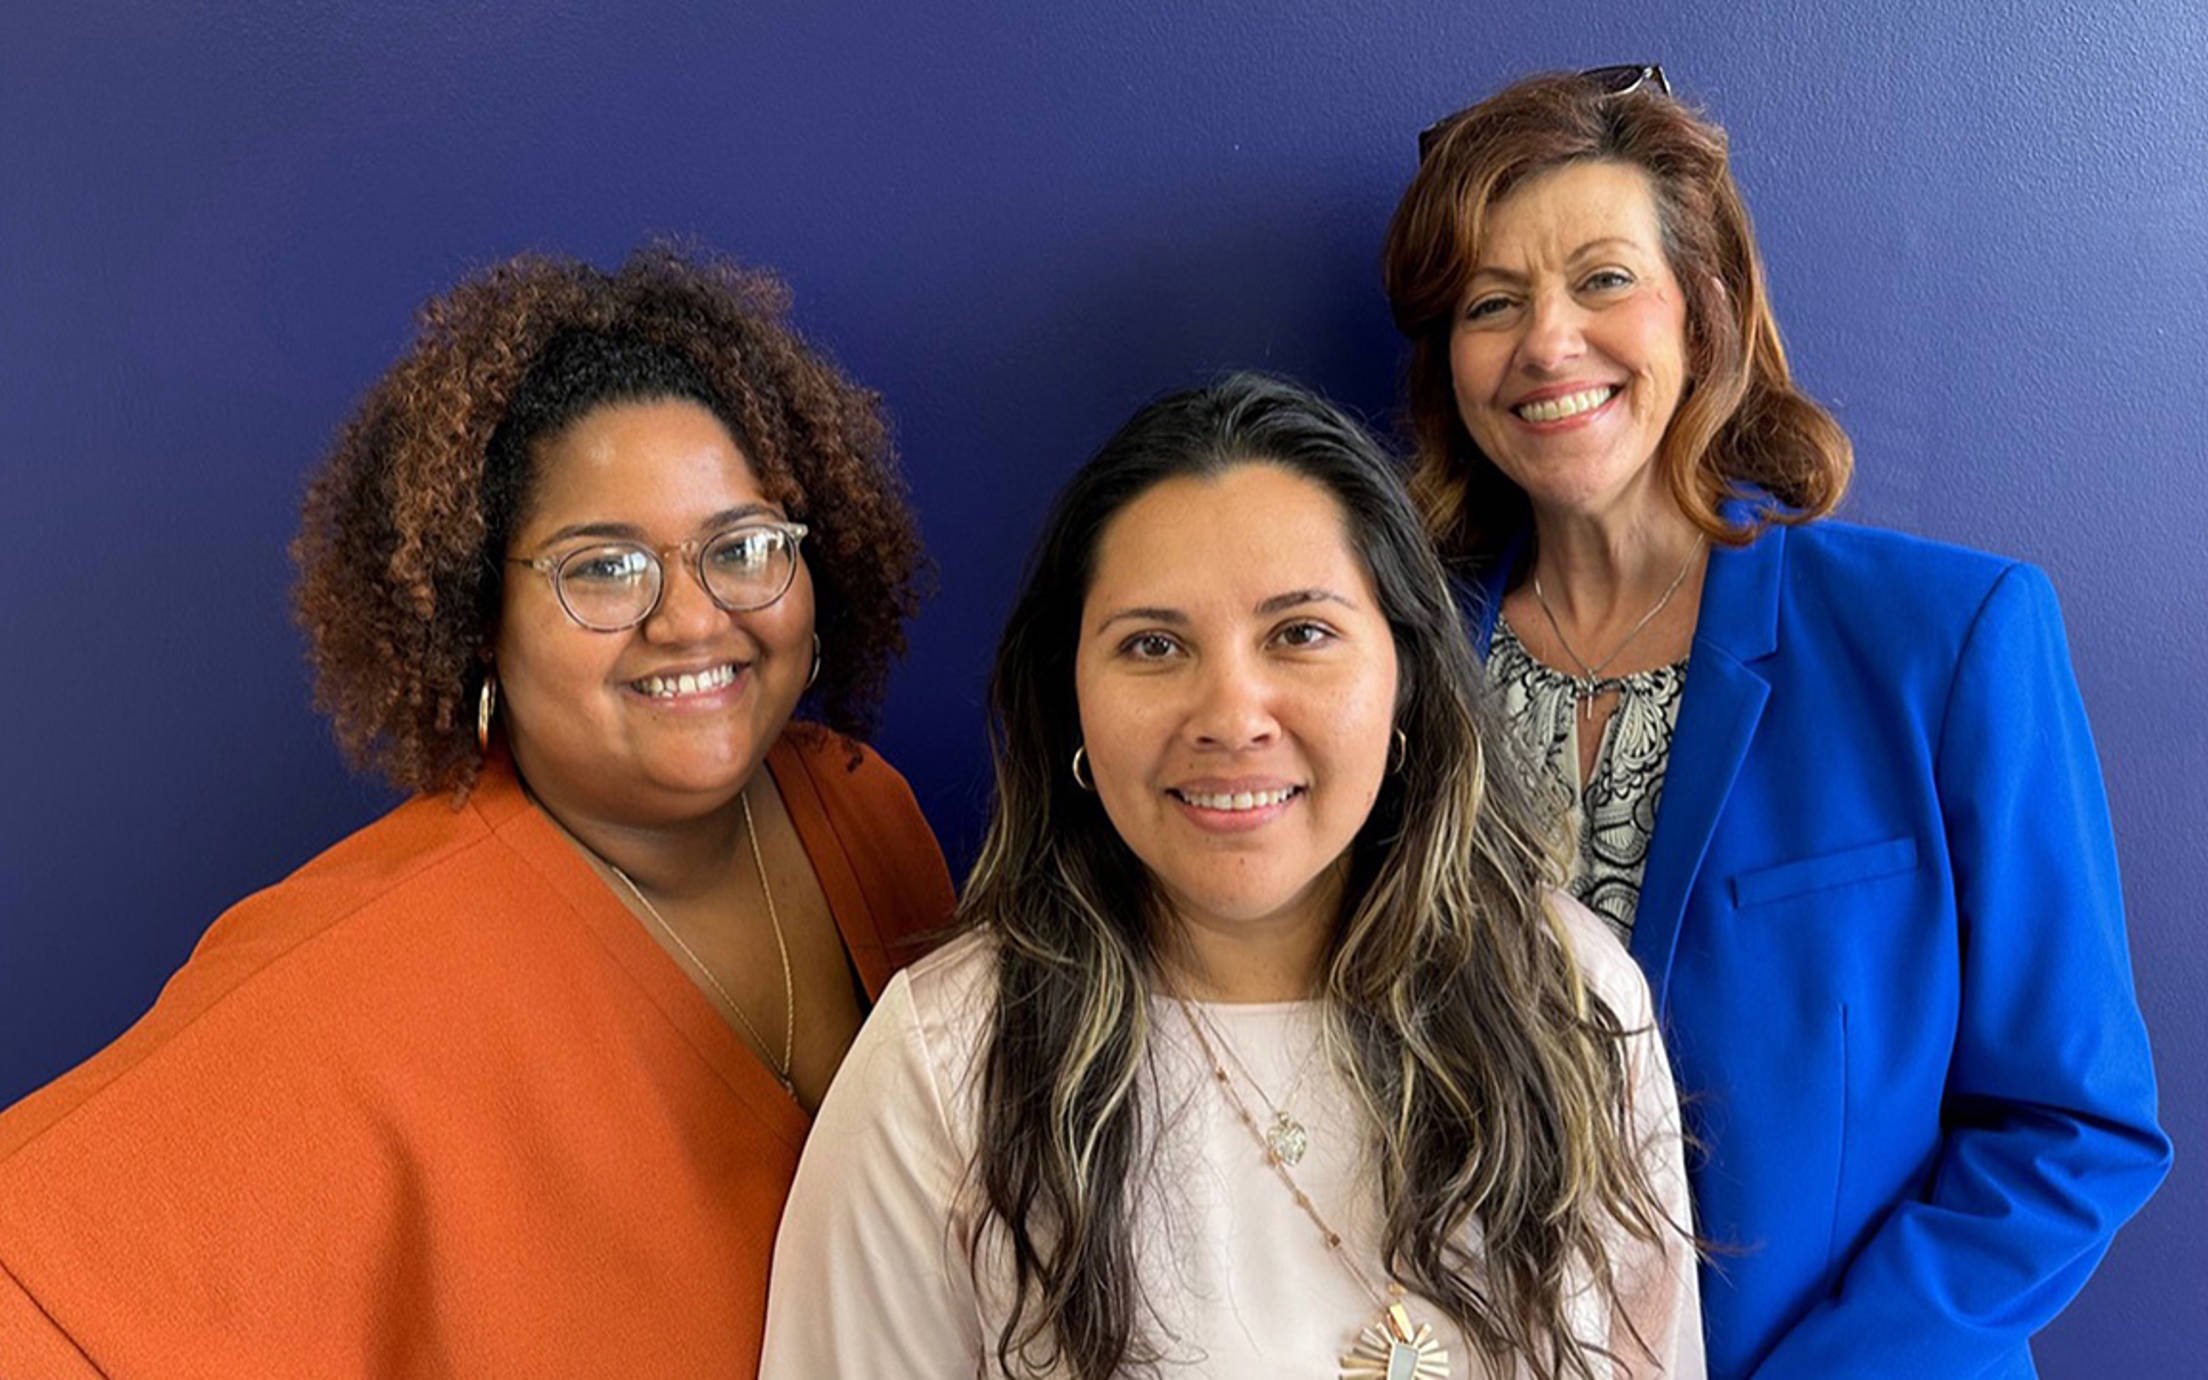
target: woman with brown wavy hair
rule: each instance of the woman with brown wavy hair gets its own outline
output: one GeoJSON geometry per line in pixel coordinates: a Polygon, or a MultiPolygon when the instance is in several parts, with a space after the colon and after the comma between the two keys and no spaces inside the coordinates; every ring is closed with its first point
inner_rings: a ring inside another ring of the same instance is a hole
{"type": "Polygon", "coordinates": [[[723,263],[650,249],[613,272],[536,256],[501,263],[427,305],[416,341],[365,398],[311,486],[295,552],[318,695],[348,752],[415,797],[221,918],[146,1016],[109,1049],[0,1117],[0,1355],[10,1376],[754,1375],[771,1237],[814,1107],[906,940],[947,920],[952,897],[940,853],[901,778],[859,743],[912,609],[922,556],[875,403],[791,333],[779,283],[723,263]]]}
{"type": "Polygon", "coordinates": [[[1658,67],[1529,77],[1430,128],[1388,235],[1383,266],[1396,322],[1412,344],[1407,387],[1417,495],[1429,529],[1463,581],[1469,627],[1513,727],[1577,818],[1572,890],[1627,941],[1651,982],[1705,1158],[1694,1168],[1698,1227],[1721,1251],[1702,1282],[1712,1373],[1720,1376],[2030,1376],[2028,1337],[2065,1303],[2167,1167],[2145,1037],[2132,993],[2108,813],[2051,586],[2029,565],[1830,521],[1853,465],[1848,437],[1791,379],[1722,130],[1673,97],[1658,67]]]}
{"type": "Polygon", "coordinates": [[[777,1245],[765,1369],[774,1376],[1333,1376],[1364,1380],[1702,1374],[1675,1102],[1641,979],[1614,939],[1580,905],[1552,891],[1555,831],[1497,740],[1445,579],[1391,463],[1355,423],[1293,385],[1243,374],[1153,403],[1126,424],[1058,497],[999,648],[992,684],[997,792],[991,827],[960,912],[971,931],[892,982],[822,1109],[777,1245]]]}

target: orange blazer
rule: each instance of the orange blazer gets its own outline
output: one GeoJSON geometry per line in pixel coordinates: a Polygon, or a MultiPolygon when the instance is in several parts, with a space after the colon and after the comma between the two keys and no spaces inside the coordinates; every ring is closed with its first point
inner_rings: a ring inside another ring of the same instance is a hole
{"type": "MultiPolygon", "coordinates": [[[[461,809],[441,797],[412,800],[219,918],[143,1019],[96,1057],[0,1115],[0,1375],[12,1380],[313,1376],[756,1376],[773,1236],[809,1120],[522,790],[510,767],[494,763],[461,809]]],[[[873,754],[819,730],[795,731],[766,760],[870,996],[952,911],[944,858],[902,778],[873,754]]]]}

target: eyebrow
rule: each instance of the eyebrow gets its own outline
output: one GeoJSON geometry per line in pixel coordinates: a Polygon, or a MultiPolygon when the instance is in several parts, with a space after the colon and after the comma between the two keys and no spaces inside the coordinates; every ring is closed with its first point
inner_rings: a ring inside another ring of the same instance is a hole
{"type": "MultiPolygon", "coordinates": [[[[649,545],[649,535],[641,528],[632,524],[613,522],[587,522],[566,525],[552,533],[537,544],[547,546],[578,538],[590,538],[634,541],[649,545]]],[[[750,518],[762,517],[780,518],[779,511],[764,503],[750,503],[716,513],[700,522],[696,529],[699,533],[717,532],[750,518]]]]}
{"type": "MultiPolygon", "coordinates": [[[[1624,236],[1604,236],[1586,242],[1573,249],[1567,257],[1567,262],[1576,261],[1595,251],[1615,246],[1639,251],[1643,247],[1639,241],[1624,236]]],[[[1472,278],[1495,277],[1510,281],[1523,281],[1524,276],[1512,270],[1490,265],[1475,268],[1472,278]]]]}
{"type": "MultiPolygon", "coordinates": [[[[1260,601],[1252,612],[1261,617],[1276,615],[1287,610],[1315,603],[1334,603],[1354,610],[1357,606],[1353,601],[1331,590],[1321,587],[1313,587],[1276,594],[1260,601]]],[[[1161,606],[1136,606],[1118,610],[1099,621],[1095,629],[1098,634],[1116,623],[1131,620],[1182,628],[1191,621],[1183,610],[1161,606]]]]}

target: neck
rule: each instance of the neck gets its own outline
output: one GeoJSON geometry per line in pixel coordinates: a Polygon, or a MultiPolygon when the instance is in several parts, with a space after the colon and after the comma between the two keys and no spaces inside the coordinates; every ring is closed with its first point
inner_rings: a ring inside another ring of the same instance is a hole
{"type": "Polygon", "coordinates": [[[733,797],[725,807],[692,820],[643,824],[617,820],[532,792],[532,797],[593,863],[616,868],[655,902],[675,902],[705,894],[725,883],[743,845],[742,799],[733,797]]]}
{"type": "Polygon", "coordinates": [[[1156,937],[1158,960],[1165,969],[1166,990],[1192,1000],[1232,1004],[1303,1000],[1314,996],[1320,988],[1326,952],[1341,906],[1340,868],[1315,886],[1312,902],[1257,921],[1228,920],[1176,912],[1165,932],[1156,937]]]}
{"type": "Polygon", "coordinates": [[[1541,580],[1545,596],[1558,613],[1582,625],[1601,625],[1629,615],[1635,618],[1666,590],[1701,549],[1705,538],[1675,507],[1667,502],[1643,504],[1632,512],[1595,514],[1536,510],[1534,520],[1537,554],[1532,574],[1541,580]]]}

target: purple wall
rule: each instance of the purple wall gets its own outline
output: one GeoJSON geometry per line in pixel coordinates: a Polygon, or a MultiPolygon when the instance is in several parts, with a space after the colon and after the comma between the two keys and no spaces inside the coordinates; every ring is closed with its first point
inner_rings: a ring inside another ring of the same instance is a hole
{"type": "Polygon", "coordinates": [[[0,780],[0,1104],[90,1054],[141,1012],[213,914],[368,818],[387,797],[346,777],[308,704],[283,555],[304,473],[349,405],[408,335],[412,307],[470,266],[530,246],[611,259],[647,231],[687,232],[787,274],[803,325],[889,400],[942,580],[895,687],[884,740],[956,856],[971,849],[985,784],[977,706],[985,658],[1042,503],[1061,477],[1142,397],[1236,363],[1294,372],[1378,416],[1390,406],[1398,351],[1377,286],[1376,246],[1423,123],[1527,69],[1655,59],[1730,128],[1798,371],[1856,436],[1862,466],[1852,516],[2033,558],[2061,588],[2119,826],[2142,998],[2154,1031],[2178,1170],[2040,1350],[2050,1376],[2189,1374],[2208,1350],[2208,1186],[2193,1148],[2208,1143],[2208,943],[2197,898],[2208,790],[2208,555],[2203,428],[2208,33],[2192,0],[2124,7],[1656,0],[1627,20],[1577,0],[1518,8],[1271,0],[1043,7],[818,3],[502,6],[395,0],[372,19],[335,6],[34,1],[12,5],[0,39],[0,443],[11,535],[0,555],[0,780]]]}

